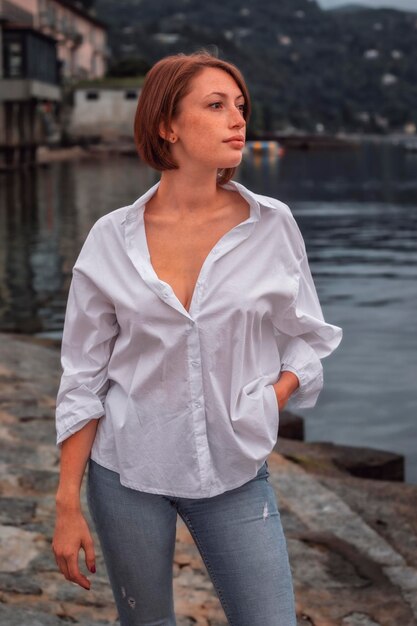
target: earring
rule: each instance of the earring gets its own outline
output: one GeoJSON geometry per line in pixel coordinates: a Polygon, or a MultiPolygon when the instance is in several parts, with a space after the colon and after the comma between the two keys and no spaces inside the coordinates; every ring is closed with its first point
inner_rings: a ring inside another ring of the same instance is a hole
{"type": "Polygon", "coordinates": [[[170,141],[174,143],[176,141],[175,137],[176,136],[172,137],[171,136],[170,141]]]}

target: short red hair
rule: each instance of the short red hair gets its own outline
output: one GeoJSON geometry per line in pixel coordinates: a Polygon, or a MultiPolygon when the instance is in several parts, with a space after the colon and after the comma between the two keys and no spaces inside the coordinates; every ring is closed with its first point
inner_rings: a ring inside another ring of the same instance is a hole
{"type": "MultiPolygon", "coordinates": [[[[179,102],[189,91],[189,83],[195,76],[205,68],[209,67],[221,69],[231,75],[243,93],[245,100],[243,115],[246,123],[250,117],[251,107],[249,92],[242,74],[234,64],[227,62],[216,57],[204,49],[188,54],[180,53],[165,57],[155,63],[146,75],[139,97],[134,122],[134,138],[139,157],[153,168],[160,171],[174,169],[179,167],[170,154],[167,141],[158,132],[162,121],[168,129],[172,120],[175,116],[179,102]]],[[[218,184],[224,184],[232,178],[237,168],[233,167],[218,170],[218,184]]]]}

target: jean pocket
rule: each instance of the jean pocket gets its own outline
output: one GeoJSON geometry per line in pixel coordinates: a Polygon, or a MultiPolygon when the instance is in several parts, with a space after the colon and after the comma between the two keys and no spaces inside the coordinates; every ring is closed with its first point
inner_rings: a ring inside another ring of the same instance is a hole
{"type": "Polygon", "coordinates": [[[264,463],[259,469],[257,473],[257,478],[268,478],[269,474],[268,465],[266,460],[264,463]]]}

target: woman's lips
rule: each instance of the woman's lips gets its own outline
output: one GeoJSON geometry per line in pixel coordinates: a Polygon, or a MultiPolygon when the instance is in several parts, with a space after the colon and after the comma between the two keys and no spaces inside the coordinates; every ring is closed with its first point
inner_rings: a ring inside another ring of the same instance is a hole
{"type": "Polygon", "coordinates": [[[245,142],[243,141],[245,140],[239,140],[235,139],[237,140],[230,140],[225,143],[227,143],[234,146],[239,147],[243,147],[245,142]]]}

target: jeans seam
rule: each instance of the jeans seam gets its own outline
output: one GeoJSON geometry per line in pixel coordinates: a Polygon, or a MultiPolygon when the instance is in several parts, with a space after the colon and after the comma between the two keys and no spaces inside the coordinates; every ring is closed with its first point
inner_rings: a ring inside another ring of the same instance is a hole
{"type": "Polygon", "coordinates": [[[199,540],[194,528],[189,517],[184,513],[182,513],[178,510],[179,515],[183,518],[187,525],[196,543],[199,548],[205,564],[213,580],[217,586],[217,591],[221,600],[222,600],[224,610],[230,626],[235,626],[231,620],[230,612],[230,608],[221,590],[220,584],[211,567],[204,550],[202,545],[199,540]]]}

